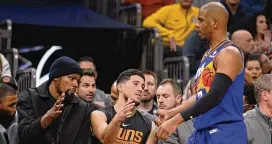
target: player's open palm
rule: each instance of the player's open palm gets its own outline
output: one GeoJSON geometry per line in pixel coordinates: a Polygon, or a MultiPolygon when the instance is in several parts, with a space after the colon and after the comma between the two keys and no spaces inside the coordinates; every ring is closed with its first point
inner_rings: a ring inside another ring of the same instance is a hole
{"type": "Polygon", "coordinates": [[[129,99],[128,100],[125,104],[123,108],[116,114],[119,121],[123,121],[129,116],[133,114],[133,109],[135,106],[135,102],[134,104],[133,100],[129,99]]]}
{"type": "Polygon", "coordinates": [[[51,109],[47,111],[46,116],[51,119],[52,119],[52,120],[56,118],[62,113],[62,108],[65,106],[61,103],[64,101],[64,95],[66,94],[62,94],[57,100],[51,109]]]}

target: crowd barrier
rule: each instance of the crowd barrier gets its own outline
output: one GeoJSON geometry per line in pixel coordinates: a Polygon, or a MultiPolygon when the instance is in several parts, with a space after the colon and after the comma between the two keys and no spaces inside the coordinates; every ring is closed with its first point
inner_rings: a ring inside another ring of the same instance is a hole
{"type": "Polygon", "coordinates": [[[142,56],[141,69],[146,70],[146,69],[149,70],[153,71],[157,74],[159,78],[162,78],[163,68],[163,43],[161,38],[157,30],[158,29],[145,29],[143,30],[138,38],[139,38],[140,47],[142,48],[142,56]]]}
{"type": "Polygon", "coordinates": [[[28,68],[22,71],[18,71],[16,77],[17,82],[18,86],[18,91],[19,93],[24,91],[25,90],[30,89],[28,88],[36,87],[36,69],[32,68],[28,68]]]}
{"type": "Polygon", "coordinates": [[[137,27],[141,27],[142,21],[142,8],[140,4],[139,3],[131,4],[122,4],[121,5],[120,0],[85,0],[85,5],[86,5],[91,9],[94,11],[104,15],[123,22],[137,27]]]}
{"type": "Polygon", "coordinates": [[[173,57],[165,58],[164,61],[164,78],[171,78],[175,80],[178,84],[182,90],[184,90],[183,89],[188,81],[190,80],[190,67],[188,58],[183,56],[178,56],[180,57],[173,57]]]}
{"type": "Polygon", "coordinates": [[[141,5],[137,3],[137,4],[121,5],[119,9],[119,20],[123,22],[137,27],[141,27],[142,23],[142,9],[141,5]]]}
{"type": "Polygon", "coordinates": [[[85,0],[84,4],[94,11],[99,13],[110,17],[115,19],[118,18],[119,14],[119,10],[118,12],[120,5],[120,0],[85,0]]]}

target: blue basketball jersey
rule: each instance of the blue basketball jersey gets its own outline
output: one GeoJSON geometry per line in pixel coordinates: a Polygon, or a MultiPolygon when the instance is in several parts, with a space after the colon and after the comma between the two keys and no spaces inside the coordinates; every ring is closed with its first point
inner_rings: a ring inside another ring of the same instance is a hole
{"type": "MultiPolygon", "coordinates": [[[[232,122],[243,121],[243,102],[244,80],[244,67],[239,75],[238,74],[222,100],[222,102],[207,112],[197,117],[196,117],[194,125],[196,129],[204,129],[219,123],[232,122]]],[[[197,91],[197,101],[203,96],[209,92],[216,70],[213,63],[216,56],[221,50],[227,46],[231,45],[236,47],[232,41],[226,40],[219,45],[211,52],[207,51],[204,55],[202,59],[199,67],[195,76],[195,87],[197,91]]],[[[243,58],[243,54],[241,51],[241,58],[243,58]]]]}

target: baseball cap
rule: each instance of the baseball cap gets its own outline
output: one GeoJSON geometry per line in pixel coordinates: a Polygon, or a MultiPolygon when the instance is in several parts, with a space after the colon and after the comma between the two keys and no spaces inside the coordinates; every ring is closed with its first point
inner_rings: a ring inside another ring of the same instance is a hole
{"type": "Polygon", "coordinates": [[[17,92],[18,88],[17,83],[15,79],[9,76],[4,76],[0,78],[0,83],[4,83],[10,86],[16,90],[17,92]]]}

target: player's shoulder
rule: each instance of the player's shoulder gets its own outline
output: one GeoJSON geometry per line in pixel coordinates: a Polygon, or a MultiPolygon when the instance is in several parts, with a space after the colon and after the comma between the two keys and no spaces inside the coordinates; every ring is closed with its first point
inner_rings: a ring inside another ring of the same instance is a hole
{"type": "Polygon", "coordinates": [[[223,55],[227,55],[240,56],[243,54],[241,50],[240,51],[239,47],[234,44],[232,43],[234,42],[229,42],[231,43],[227,45],[219,52],[223,55]]]}

